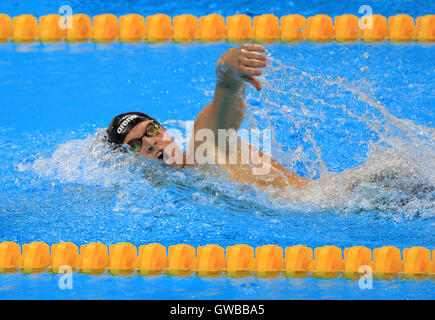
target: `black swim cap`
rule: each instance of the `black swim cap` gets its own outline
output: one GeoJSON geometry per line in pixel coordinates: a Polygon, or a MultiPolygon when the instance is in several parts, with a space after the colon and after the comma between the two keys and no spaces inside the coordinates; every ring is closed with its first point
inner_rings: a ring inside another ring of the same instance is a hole
{"type": "Polygon", "coordinates": [[[151,120],[155,120],[155,119],[143,113],[139,112],[127,112],[129,113],[124,113],[117,116],[113,119],[108,129],[107,128],[108,140],[110,142],[119,145],[123,144],[125,138],[132,129],[138,124],[144,121],[151,120]]]}

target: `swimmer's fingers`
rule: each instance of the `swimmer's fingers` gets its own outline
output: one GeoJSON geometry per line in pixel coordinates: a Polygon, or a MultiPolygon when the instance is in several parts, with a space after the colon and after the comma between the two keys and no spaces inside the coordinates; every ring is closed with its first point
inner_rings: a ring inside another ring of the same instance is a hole
{"type": "Polygon", "coordinates": [[[258,90],[262,90],[262,85],[260,81],[256,78],[253,76],[243,76],[244,79],[250,83],[258,90]]]}
{"type": "Polygon", "coordinates": [[[267,58],[265,54],[259,52],[253,51],[256,50],[264,50],[266,49],[262,46],[258,45],[243,45],[241,48],[240,52],[239,61],[240,65],[242,65],[248,67],[265,67],[267,64],[267,58]],[[252,51],[249,50],[252,49],[252,51]]]}
{"type": "Polygon", "coordinates": [[[260,63],[254,63],[250,62],[245,64],[240,67],[240,71],[243,79],[244,79],[253,85],[254,85],[257,90],[261,90],[262,88],[261,83],[255,76],[261,75],[263,71],[259,69],[254,67],[250,67],[246,66],[246,64],[251,65],[256,65],[260,63]]]}
{"type": "Polygon", "coordinates": [[[241,46],[242,51],[243,50],[250,51],[258,51],[265,52],[266,50],[264,46],[256,44],[245,44],[241,46]]]}
{"type": "Polygon", "coordinates": [[[242,75],[253,75],[257,76],[262,74],[262,70],[252,67],[248,67],[243,65],[243,66],[240,67],[240,71],[244,74],[242,75]]]}
{"type": "Polygon", "coordinates": [[[242,58],[242,65],[243,65],[247,67],[252,67],[256,68],[261,67],[266,67],[267,65],[267,61],[265,60],[250,59],[246,58],[242,58]]]}
{"type": "Polygon", "coordinates": [[[249,59],[253,59],[261,61],[265,61],[267,60],[267,56],[265,54],[258,52],[253,51],[249,51],[242,49],[241,48],[241,52],[242,56],[243,56],[249,59]]]}
{"type": "Polygon", "coordinates": [[[261,82],[254,76],[262,75],[262,70],[259,69],[267,66],[267,58],[265,54],[261,53],[266,51],[264,47],[260,45],[254,44],[246,44],[241,47],[239,59],[239,70],[243,74],[243,78],[254,86],[257,90],[261,90],[262,88],[261,82]]]}

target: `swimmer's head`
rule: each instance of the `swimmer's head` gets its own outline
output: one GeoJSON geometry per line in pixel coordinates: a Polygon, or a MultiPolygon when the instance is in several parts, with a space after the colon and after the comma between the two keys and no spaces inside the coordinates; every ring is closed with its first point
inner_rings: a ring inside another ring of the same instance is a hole
{"type": "Polygon", "coordinates": [[[128,112],[116,116],[112,121],[107,131],[108,142],[117,147],[121,147],[125,145],[129,151],[140,153],[144,158],[164,161],[169,164],[175,164],[175,154],[177,154],[178,149],[175,144],[174,140],[164,128],[153,118],[141,112],[128,112]]]}
{"type": "Polygon", "coordinates": [[[156,120],[151,117],[143,113],[139,112],[127,112],[129,113],[124,113],[114,117],[107,130],[108,137],[108,141],[118,146],[122,145],[129,132],[138,124],[145,121],[152,120],[156,120]]]}

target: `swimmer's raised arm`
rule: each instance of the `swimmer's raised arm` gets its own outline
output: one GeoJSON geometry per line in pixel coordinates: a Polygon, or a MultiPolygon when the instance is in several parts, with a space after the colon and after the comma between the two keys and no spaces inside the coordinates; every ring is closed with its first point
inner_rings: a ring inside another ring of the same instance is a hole
{"type": "Polygon", "coordinates": [[[263,46],[255,44],[245,44],[239,47],[228,49],[219,59],[216,65],[216,71],[217,79],[214,97],[212,102],[201,111],[195,121],[195,131],[205,128],[213,130],[217,134],[217,129],[238,129],[243,121],[245,107],[244,102],[246,91],[246,82],[252,83],[258,91],[262,89],[261,82],[255,77],[262,73],[261,68],[267,65],[266,55],[262,53],[266,50],[263,46]]]}

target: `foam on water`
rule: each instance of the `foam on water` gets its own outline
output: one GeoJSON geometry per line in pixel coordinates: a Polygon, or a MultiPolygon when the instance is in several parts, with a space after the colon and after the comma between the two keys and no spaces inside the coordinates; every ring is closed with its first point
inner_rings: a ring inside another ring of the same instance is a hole
{"type": "MultiPolygon", "coordinates": [[[[100,191],[108,191],[114,193],[116,201],[112,211],[120,211],[124,209],[135,212],[155,212],[156,207],[161,206],[168,212],[174,209],[190,195],[192,202],[185,204],[191,206],[197,202],[203,205],[213,203],[218,205],[222,202],[238,211],[250,212],[253,206],[258,206],[263,202],[267,205],[267,195],[253,197],[254,190],[248,187],[242,187],[232,182],[225,173],[216,168],[208,167],[188,168],[179,170],[160,162],[143,159],[140,155],[109,150],[102,140],[105,129],[99,129],[95,136],[89,136],[85,139],[72,140],[60,145],[50,157],[38,157],[34,162],[18,164],[18,170],[23,171],[31,171],[36,174],[43,184],[47,180],[65,184],[74,184],[88,186],[97,186],[100,191]]],[[[162,124],[184,125],[182,122],[169,121],[162,124]]]]}
{"type": "Polygon", "coordinates": [[[312,203],[322,207],[332,207],[343,210],[369,210],[373,209],[401,211],[429,215],[433,215],[433,210],[435,195],[435,166],[434,129],[415,124],[410,120],[397,118],[393,115],[372,96],[370,89],[360,83],[350,83],[346,78],[332,78],[313,75],[294,66],[269,56],[269,64],[262,77],[264,89],[258,97],[250,97],[255,103],[251,107],[250,127],[259,126],[258,118],[267,123],[267,127],[275,131],[275,138],[283,134],[278,132],[280,122],[289,124],[291,134],[301,138],[292,146],[293,150],[283,149],[283,145],[277,138],[274,142],[277,147],[274,153],[277,159],[296,171],[296,162],[302,162],[307,177],[316,178],[315,182],[303,190],[290,188],[284,193],[278,193],[288,199],[312,203]],[[318,136],[325,130],[339,130],[346,127],[354,121],[368,133],[369,139],[362,142],[368,146],[368,154],[359,154],[362,165],[339,172],[330,171],[323,158],[318,136]],[[293,85],[299,82],[303,85],[293,85]]]}

